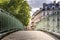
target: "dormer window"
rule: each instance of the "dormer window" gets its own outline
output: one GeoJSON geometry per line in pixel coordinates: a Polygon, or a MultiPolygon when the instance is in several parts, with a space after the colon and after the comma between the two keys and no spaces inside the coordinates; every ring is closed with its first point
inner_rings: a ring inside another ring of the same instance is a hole
{"type": "Polygon", "coordinates": [[[47,11],[48,10],[51,8],[47,7],[47,11]]]}
{"type": "Polygon", "coordinates": [[[46,5],[45,10],[47,10],[47,6],[46,5]]]}
{"type": "Polygon", "coordinates": [[[59,7],[60,9],[60,4],[59,7]]]}
{"type": "Polygon", "coordinates": [[[60,6],[59,4],[59,8],[60,10],[60,6]]]}
{"type": "Polygon", "coordinates": [[[53,11],[55,8],[55,6],[52,6],[53,11]]]}

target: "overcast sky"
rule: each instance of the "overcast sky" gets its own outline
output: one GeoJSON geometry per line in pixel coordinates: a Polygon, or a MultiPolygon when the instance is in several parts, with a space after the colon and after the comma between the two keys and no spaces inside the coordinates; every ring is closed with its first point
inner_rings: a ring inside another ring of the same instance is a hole
{"type": "MultiPolygon", "coordinates": [[[[29,4],[32,8],[31,15],[37,10],[41,7],[42,7],[42,4],[45,3],[50,3],[54,1],[54,0],[27,0],[29,4]]],[[[57,1],[58,1],[60,0],[55,0],[57,1]]]]}

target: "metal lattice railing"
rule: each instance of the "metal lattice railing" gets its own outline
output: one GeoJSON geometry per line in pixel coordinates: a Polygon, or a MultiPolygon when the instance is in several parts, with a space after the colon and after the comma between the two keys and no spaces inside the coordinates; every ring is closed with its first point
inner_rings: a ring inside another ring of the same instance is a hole
{"type": "Polygon", "coordinates": [[[6,32],[14,30],[19,29],[23,30],[24,28],[22,23],[17,19],[9,13],[1,9],[0,10],[0,33],[6,32]]]}

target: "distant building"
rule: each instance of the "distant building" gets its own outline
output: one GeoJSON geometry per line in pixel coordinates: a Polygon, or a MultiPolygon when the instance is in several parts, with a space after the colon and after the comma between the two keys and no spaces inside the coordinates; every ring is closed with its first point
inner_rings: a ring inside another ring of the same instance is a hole
{"type": "Polygon", "coordinates": [[[44,3],[43,4],[43,8],[41,9],[40,7],[40,10],[36,11],[33,15],[31,20],[32,22],[31,21],[32,26],[30,27],[35,27],[33,28],[37,30],[42,29],[50,31],[59,32],[60,32],[60,2],[55,3],[57,2],[55,1],[52,3],[48,3],[50,4],[44,3]]]}
{"type": "Polygon", "coordinates": [[[34,30],[38,21],[40,21],[40,14],[39,16],[40,10],[38,10],[32,15],[31,22],[31,28],[34,30]]]}

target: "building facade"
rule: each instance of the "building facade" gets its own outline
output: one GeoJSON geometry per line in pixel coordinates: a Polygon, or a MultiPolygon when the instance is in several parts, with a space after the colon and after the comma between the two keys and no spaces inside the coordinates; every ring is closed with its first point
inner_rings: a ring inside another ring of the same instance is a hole
{"type": "Polygon", "coordinates": [[[43,2],[43,7],[40,11],[39,9],[39,12],[32,14],[34,15],[33,19],[34,18],[33,20],[35,25],[35,30],[43,29],[46,30],[53,32],[58,32],[59,34],[60,30],[60,2],[55,3],[57,2],[55,1],[52,3],[48,3],[50,4],[44,3],[43,2]],[[38,20],[39,20],[39,21],[38,22],[38,20]]]}
{"type": "Polygon", "coordinates": [[[40,20],[40,12],[39,14],[40,10],[38,10],[32,15],[31,22],[31,26],[30,26],[33,31],[36,27],[36,25],[40,20]]]}

